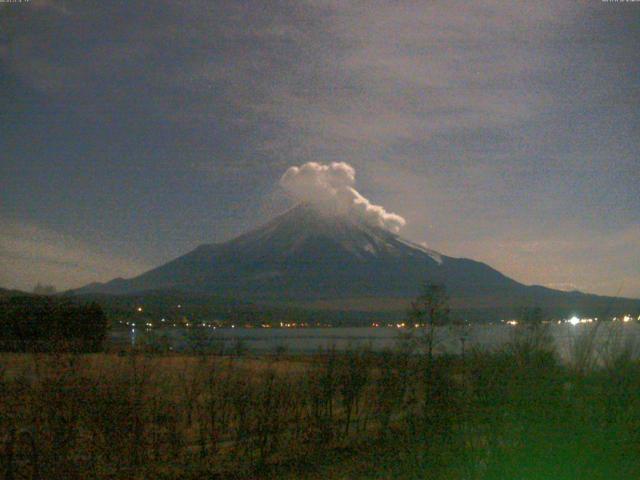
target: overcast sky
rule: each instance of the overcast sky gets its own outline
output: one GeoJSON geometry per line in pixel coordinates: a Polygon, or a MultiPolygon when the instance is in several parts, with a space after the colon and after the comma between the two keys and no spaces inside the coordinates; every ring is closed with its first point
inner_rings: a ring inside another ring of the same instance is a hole
{"type": "Polygon", "coordinates": [[[41,1],[0,4],[0,286],[30,288],[38,281],[64,288],[140,273],[202,244],[226,240],[273,217],[292,202],[278,184],[286,168],[306,162],[346,162],[355,168],[357,188],[366,198],[407,219],[401,234],[445,254],[482,260],[520,282],[613,295],[640,296],[640,3],[562,0],[523,2],[473,1],[208,1],[41,1]]]}

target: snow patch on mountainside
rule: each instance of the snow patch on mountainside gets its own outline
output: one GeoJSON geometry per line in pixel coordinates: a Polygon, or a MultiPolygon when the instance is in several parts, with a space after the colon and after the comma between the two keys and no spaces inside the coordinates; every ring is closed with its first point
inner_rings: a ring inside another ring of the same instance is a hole
{"type": "Polygon", "coordinates": [[[423,246],[398,237],[397,240],[401,243],[409,247],[427,254],[431,258],[438,264],[442,264],[443,260],[441,254],[433,250],[427,248],[423,246]]]}

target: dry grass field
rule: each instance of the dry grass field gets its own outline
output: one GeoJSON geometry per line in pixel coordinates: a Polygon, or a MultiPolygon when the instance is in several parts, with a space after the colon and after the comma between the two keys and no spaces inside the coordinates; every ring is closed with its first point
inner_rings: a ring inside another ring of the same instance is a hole
{"type": "Polygon", "coordinates": [[[439,357],[432,360],[409,349],[380,353],[361,350],[339,353],[328,351],[309,356],[252,357],[195,355],[152,355],[134,351],[117,354],[0,354],[0,479],[277,478],[328,478],[539,479],[616,478],[640,478],[640,365],[622,354],[600,368],[558,364],[553,350],[521,339],[498,352],[470,352],[464,357],[439,357]]]}

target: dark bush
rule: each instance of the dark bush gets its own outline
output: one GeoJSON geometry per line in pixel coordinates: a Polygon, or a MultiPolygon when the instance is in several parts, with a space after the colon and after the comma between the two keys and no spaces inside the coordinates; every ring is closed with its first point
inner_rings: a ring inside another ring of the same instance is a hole
{"type": "Polygon", "coordinates": [[[0,349],[4,351],[15,351],[19,352],[36,351],[69,350],[88,352],[101,351],[108,327],[107,319],[100,306],[94,303],[86,304],[77,304],[65,299],[58,299],[42,296],[15,296],[0,300],[0,349]]]}

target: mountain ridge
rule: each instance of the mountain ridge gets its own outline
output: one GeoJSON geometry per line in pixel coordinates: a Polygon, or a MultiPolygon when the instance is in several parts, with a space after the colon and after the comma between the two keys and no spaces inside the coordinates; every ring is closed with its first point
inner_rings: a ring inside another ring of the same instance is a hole
{"type": "Polygon", "coordinates": [[[528,286],[510,278],[488,265],[471,259],[450,257],[411,242],[396,234],[349,214],[323,211],[307,204],[299,204],[263,225],[226,242],[200,245],[184,255],[131,279],[116,279],[100,285],[93,284],[71,292],[75,294],[95,293],[124,294],[175,289],[193,293],[221,295],[253,301],[273,303],[324,304],[338,303],[348,306],[348,299],[369,298],[409,303],[425,282],[445,284],[452,298],[452,304],[459,307],[500,308],[537,304],[564,306],[594,304],[601,310],[613,302],[629,308],[640,308],[640,301],[592,295],[580,292],[564,292],[534,285],[528,286]]]}

